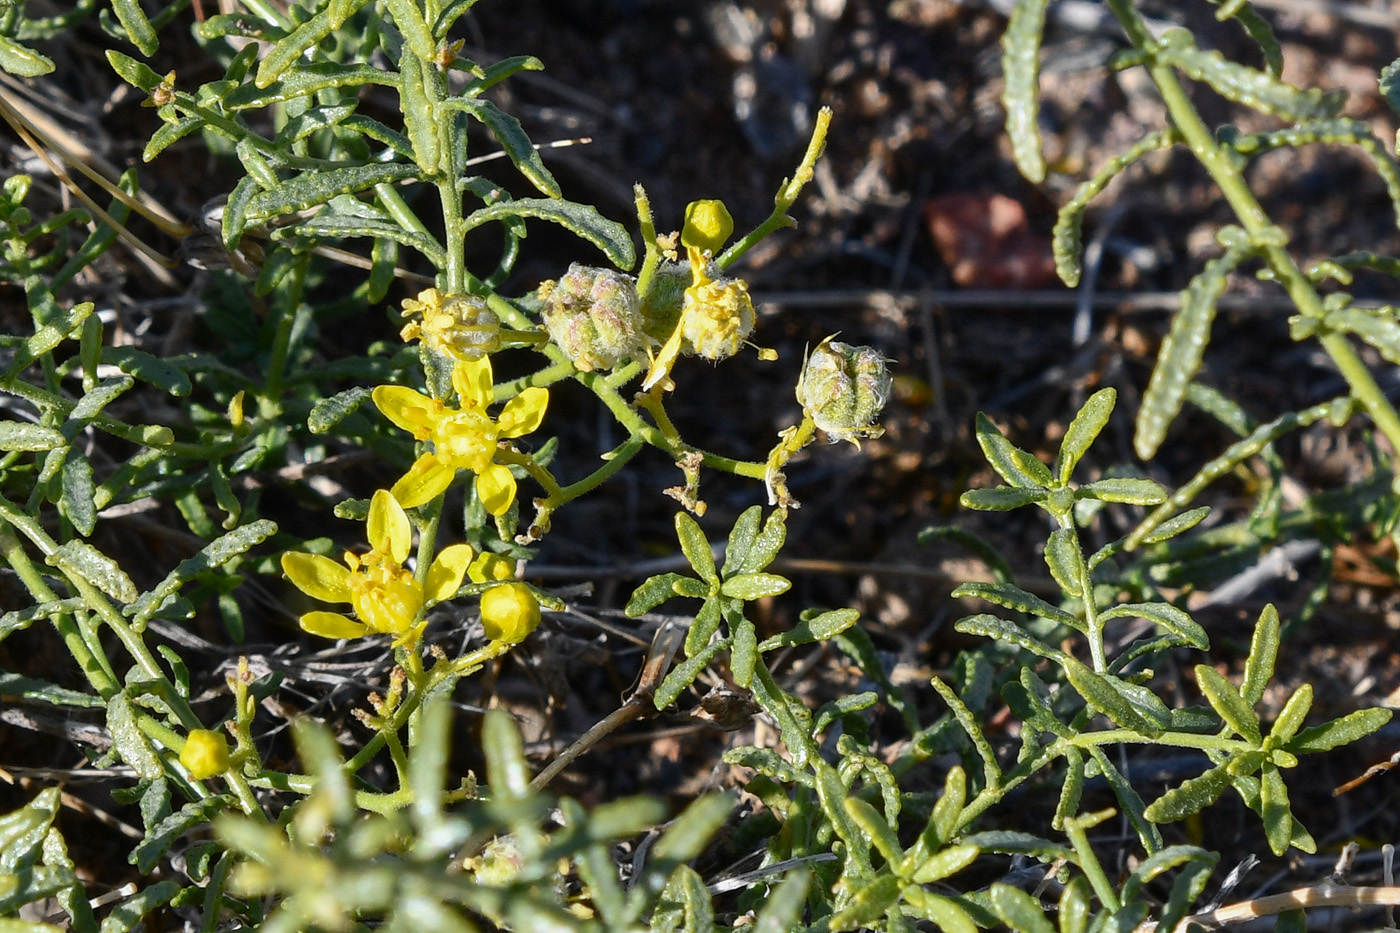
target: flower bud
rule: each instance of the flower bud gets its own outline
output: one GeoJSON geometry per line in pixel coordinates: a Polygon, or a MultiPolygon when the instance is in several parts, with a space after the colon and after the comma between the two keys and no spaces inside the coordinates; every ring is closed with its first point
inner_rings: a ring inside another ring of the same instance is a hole
{"type": "Polygon", "coordinates": [[[734,228],[733,218],[721,200],[708,199],[691,202],[687,207],[681,237],[682,246],[696,248],[713,255],[718,252],[732,233],[734,228]]]}
{"type": "Polygon", "coordinates": [[[227,770],[230,764],[230,758],[227,740],[221,732],[204,729],[195,729],[190,732],[179,755],[179,761],[186,769],[193,780],[206,780],[227,770]]]}
{"type": "Polygon", "coordinates": [[[519,583],[506,583],[487,590],[482,594],[480,608],[482,621],[487,639],[517,645],[532,633],[541,621],[541,613],[538,601],[529,587],[519,583]]]}
{"type": "Polygon", "coordinates": [[[797,399],[816,426],[835,440],[847,440],[857,443],[859,437],[877,437],[883,430],[874,424],[889,397],[893,381],[885,360],[873,347],[853,346],[827,338],[808,357],[797,387],[797,399]]]}
{"type": "Polygon", "coordinates": [[[720,278],[696,283],[686,290],[681,326],[685,343],[684,350],[713,361],[722,360],[736,353],[756,325],[756,313],[745,282],[739,279],[720,278]]]}
{"type": "Polygon", "coordinates": [[[641,310],[645,335],[662,344],[672,335],[679,321],[685,299],[685,293],[692,283],[692,275],[689,262],[662,262],[656,269],[646,296],[642,300],[641,310]]]}
{"type": "Polygon", "coordinates": [[[541,283],[538,296],[544,301],[543,320],[551,338],[579,370],[613,369],[626,359],[639,358],[645,354],[646,342],[641,311],[634,278],[618,271],[589,267],[574,263],[560,280],[541,283]]]}
{"type": "Polygon", "coordinates": [[[403,317],[421,319],[411,321],[400,331],[404,342],[419,339],[435,350],[459,360],[476,361],[501,347],[499,320],[482,299],[467,295],[444,295],[434,287],[420,292],[416,299],[408,299],[403,302],[403,317]]]}

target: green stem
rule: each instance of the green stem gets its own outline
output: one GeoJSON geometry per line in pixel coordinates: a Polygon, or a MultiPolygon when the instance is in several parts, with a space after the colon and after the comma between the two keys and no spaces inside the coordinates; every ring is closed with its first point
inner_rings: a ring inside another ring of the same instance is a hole
{"type": "MultiPolygon", "coordinates": [[[[1322,298],[1283,246],[1266,244],[1267,232],[1274,226],[1253,193],[1239,167],[1219,145],[1186,94],[1173,67],[1153,60],[1146,68],[1163,99],[1171,120],[1192,152],[1214,180],[1252,240],[1260,245],[1260,255],[1302,314],[1321,321],[1325,314],[1322,298]]],[[[1339,369],[1351,391],[1395,450],[1400,451],[1400,417],[1344,334],[1324,333],[1318,339],[1339,369]]],[[[1135,46],[1151,55],[1158,44],[1129,0],[1105,0],[1135,46]]]]}
{"type": "Polygon", "coordinates": [[[299,315],[310,254],[300,256],[283,281],[278,302],[280,314],[268,364],[268,372],[261,395],[260,416],[265,419],[275,418],[281,411],[281,400],[292,335],[299,315]]]}
{"type": "Polygon", "coordinates": [[[1119,910],[1120,904],[1116,890],[1108,878],[1088,839],[1086,830],[1111,817],[1114,811],[1104,810],[1066,819],[1064,823],[1066,833],[1079,856],[1080,867],[1104,907],[1111,913],[1119,910]]]}

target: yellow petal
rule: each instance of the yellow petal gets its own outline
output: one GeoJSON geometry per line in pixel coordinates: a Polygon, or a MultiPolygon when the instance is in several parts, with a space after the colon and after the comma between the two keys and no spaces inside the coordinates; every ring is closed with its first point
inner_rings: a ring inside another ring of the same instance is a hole
{"type": "MultiPolygon", "coordinates": [[[[670,370],[678,358],[682,344],[683,320],[678,323],[676,328],[653,360],[652,366],[642,385],[642,390],[647,391],[668,378],[670,370]]],[[[685,309],[681,315],[684,317],[685,309]]]]}
{"type": "Polygon", "coordinates": [[[453,371],[452,382],[460,398],[460,407],[464,410],[472,408],[483,409],[491,403],[493,396],[493,377],[491,364],[488,355],[476,360],[458,360],[453,371]]]}
{"type": "Polygon", "coordinates": [[[541,387],[531,387],[526,389],[506,404],[497,421],[499,437],[506,438],[520,437],[538,429],[544,417],[548,401],[548,390],[541,387]]]}
{"type": "Polygon", "coordinates": [[[351,601],[349,585],[350,571],[345,567],[326,557],[302,552],[287,552],[281,556],[281,565],[286,575],[300,590],[318,600],[334,603],[347,603],[351,601]]]}
{"type": "Polygon", "coordinates": [[[300,627],[310,634],[333,639],[348,639],[361,637],[368,633],[364,625],[338,613],[317,611],[304,614],[299,621],[300,627]]]}
{"type": "Polygon", "coordinates": [[[376,387],[372,393],[372,399],[383,415],[400,428],[411,433],[417,440],[426,440],[431,434],[432,427],[441,419],[443,408],[441,403],[406,387],[385,385],[376,387]]]}
{"type": "Polygon", "coordinates": [[[516,481],[508,468],[500,464],[492,463],[487,469],[479,474],[476,481],[477,493],[488,512],[493,515],[502,515],[508,510],[516,495],[516,481]]]}
{"type": "Polygon", "coordinates": [[[484,552],[474,561],[468,569],[468,576],[474,583],[479,583],[512,580],[515,576],[515,561],[490,552],[484,552]]]}
{"type": "Polygon", "coordinates": [[[389,493],[405,508],[417,507],[430,501],[447,489],[455,476],[456,468],[439,463],[432,455],[425,455],[415,462],[407,474],[398,481],[389,493]]]}
{"type": "Polygon", "coordinates": [[[380,489],[375,492],[370,507],[367,525],[367,535],[370,546],[382,554],[388,554],[395,563],[402,565],[410,553],[412,534],[410,522],[402,506],[388,491],[380,489]]]}
{"type": "Polygon", "coordinates": [[[434,560],[429,570],[425,588],[426,598],[431,602],[438,602],[452,597],[460,587],[469,567],[472,563],[475,553],[471,545],[457,544],[443,549],[434,560]]]}

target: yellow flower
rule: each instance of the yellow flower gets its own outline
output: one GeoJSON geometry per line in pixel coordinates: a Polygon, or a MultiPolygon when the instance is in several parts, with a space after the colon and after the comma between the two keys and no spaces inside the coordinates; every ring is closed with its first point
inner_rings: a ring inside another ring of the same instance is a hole
{"type": "Polygon", "coordinates": [[[292,551],[281,556],[281,566],[288,577],[302,592],[327,603],[350,603],[358,619],[337,612],[315,611],[304,614],[298,622],[306,632],[330,638],[355,638],[370,634],[394,634],[397,642],[405,642],[415,634],[414,624],[425,607],[455,595],[475,554],[468,544],[451,545],[439,552],[429,570],[426,586],[417,583],[412,572],[402,566],[411,552],[412,530],[403,506],[387,491],[378,490],[372,499],[366,529],[371,550],[362,556],[346,551],[343,566],[324,556],[292,551]]]}
{"type": "Polygon", "coordinates": [[[516,496],[516,482],[507,466],[493,461],[500,441],[531,433],[541,425],[549,397],[546,388],[530,387],[508,402],[494,421],[486,411],[492,400],[492,368],[488,357],[477,360],[457,360],[451,381],[459,397],[459,407],[454,409],[405,386],[379,386],[371,394],[376,405],[389,420],[421,441],[431,441],[434,450],[422,455],[392,489],[393,496],[406,508],[421,505],[435,498],[449,487],[458,469],[467,469],[476,474],[476,490],[487,510],[494,515],[505,514],[516,496]]]}
{"type": "Polygon", "coordinates": [[[489,641],[516,644],[521,642],[533,632],[541,620],[541,613],[538,600],[528,586],[520,583],[505,583],[486,590],[481,597],[480,611],[485,634],[489,641]]]}
{"type": "Polygon", "coordinates": [[[220,732],[204,729],[191,730],[179,755],[179,761],[186,769],[193,780],[205,780],[227,770],[231,761],[227,740],[220,732]]]}
{"type": "Polygon", "coordinates": [[[405,343],[417,338],[433,349],[459,360],[475,360],[500,347],[500,321],[483,300],[468,295],[444,295],[434,287],[420,292],[416,298],[403,300],[403,317],[410,319],[400,333],[405,343]]]}

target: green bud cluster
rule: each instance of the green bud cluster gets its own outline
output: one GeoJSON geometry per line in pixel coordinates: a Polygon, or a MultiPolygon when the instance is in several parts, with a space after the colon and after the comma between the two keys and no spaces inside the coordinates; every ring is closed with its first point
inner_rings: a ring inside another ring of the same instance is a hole
{"type": "Polygon", "coordinates": [[[893,380],[886,361],[876,349],[866,346],[852,346],[827,337],[808,357],[798,384],[796,395],[805,412],[819,428],[833,439],[856,442],[858,437],[878,437],[882,430],[874,424],[890,395],[893,380]]]}
{"type": "Polygon", "coordinates": [[[644,329],[642,312],[634,278],[618,271],[585,266],[575,262],[560,280],[543,282],[538,293],[544,302],[543,322],[551,338],[581,371],[614,369],[625,360],[640,358],[645,354],[648,339],[644,329]]]}

